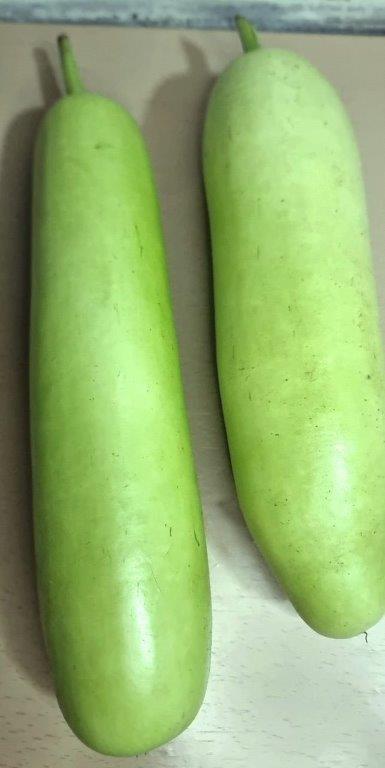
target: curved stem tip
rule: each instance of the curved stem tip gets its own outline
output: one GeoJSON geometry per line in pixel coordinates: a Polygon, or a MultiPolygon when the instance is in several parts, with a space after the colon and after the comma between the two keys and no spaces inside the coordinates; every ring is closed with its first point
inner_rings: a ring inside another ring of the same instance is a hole
{"type": "Polygon", "coordinates": [[[81,79],[69,37],[63,34],[59,36],[57,40],[66,92],[68,95],[83,93],[85,89],[81,79]]]}
{"type": "Polygon", "coordinates": [[[260,45],[256,31],[253,25],[243,16],[237,15],[235,19],[236,26],[238,31],[244,52],[246,53],[260,48],[260,45]]]}

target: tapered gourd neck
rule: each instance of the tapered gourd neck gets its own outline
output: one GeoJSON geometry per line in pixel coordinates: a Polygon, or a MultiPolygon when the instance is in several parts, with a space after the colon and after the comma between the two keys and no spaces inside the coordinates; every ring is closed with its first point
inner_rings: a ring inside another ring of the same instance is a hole
{"type": "Polygon", "coordinates": [[[239,15],[235,17],[235,21],[242,45],[244,53],[259,49],[261,47],[258,38],[256,31],[254,27],[245,17],[239,15]]]}
{"type": "Polygon", "coordinates": [[[69,95],[84,93],[86,90],[81,79],[78,69],[77,63],[74,55],[69,37],[66,35],[60,35],[57,40],[66,92],[69,95]]]}

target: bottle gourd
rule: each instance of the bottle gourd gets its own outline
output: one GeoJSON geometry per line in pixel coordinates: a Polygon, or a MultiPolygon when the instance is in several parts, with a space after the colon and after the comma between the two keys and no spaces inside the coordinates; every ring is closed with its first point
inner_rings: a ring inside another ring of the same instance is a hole
{"type": "Polygon", "coordinates": [[[150,750],[176,736],[195,716],[203,697],[207,679],[210,639],[210,604],[205,538],[182,387],[176,336],[174,328],[159,211],[150,164],[141,133],[132,117],[117,103],[83,89],[67,37],[59,38],[67,94],[46,113],[39,131],[34,160],[32,284],[30,354],[30,390],[34,520],[39,598],[44,631],[60,707],[74,732],[90,747],[109,755],[131,755],[150,750]]]}
{"type": "Polygon", "coordinates": [[[365,631],[382,616],[385,606],[385,406],[384,367],[376,294],[372,270],[367,214],[359,155],[347,114],[334,89],[314,67],[291,51],[260,48],[253,27],[243,18],[237,20],[245,52],[221,74],[210,97],[204,131],[203,163],[212,239],[217,357],[221,396],[234,476],[241,508],[253,537],[300,614],[317,632],[342,639],[365,631]]]}

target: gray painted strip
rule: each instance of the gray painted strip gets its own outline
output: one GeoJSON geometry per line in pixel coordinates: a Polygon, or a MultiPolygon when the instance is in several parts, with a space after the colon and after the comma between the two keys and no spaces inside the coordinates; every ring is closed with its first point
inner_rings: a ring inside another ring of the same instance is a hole
{"type": "Polygon", "coordinates": [[[214,0],[185,2],[178,0],[91,0],[18,0],[12,2],[0,0],[0,20],[8,22],[47,22],[69,24],[94,24],[225,29],[233,28],[235,13],[244,13],[262,31],[317,32],[385,35],[385,3],[367,0],[356,2],[349,0],[310,0],[302,2],[283,0],[263,0],[256,2],[245,0],[236,3],[214,0]]]}

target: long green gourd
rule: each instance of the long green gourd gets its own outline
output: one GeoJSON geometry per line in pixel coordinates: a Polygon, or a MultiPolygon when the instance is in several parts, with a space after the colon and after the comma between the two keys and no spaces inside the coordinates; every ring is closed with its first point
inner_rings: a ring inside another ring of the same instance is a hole
{"type": "Polygon", "coordinates": [[[385,422],[384,365],[370,253],[367,214],[358,152],[345,110],[331,85],[307,62],[290,51],[260,48],[254,30],[245,19],[237,20],[245,51],[219,78],[210,99],[204,133],[204,168],[213,250],[217,354],[221,395],[234,475],[241,507],[252,535],[302,617],[318,632],[340,639],[365,631],[382,616],[385,606],[385,422]]]}
{"type": "Polygon", "coordinates": [[[31,423],[36,555],[42,620],[60,706],[73,731],[91,748],[110,755],[131,755],[150,750],[176,736],[195,716],[205,691],[210,645],[210,603],[205,539],[183,394],[165,261],[159,210],[148,156],[137,124],[119,104],[83,90],[67,37],[59,41],[67,93],[45,116],[38,135],[34,165],[32,289],[30,359],[31,363],[31,423]]]}

